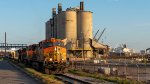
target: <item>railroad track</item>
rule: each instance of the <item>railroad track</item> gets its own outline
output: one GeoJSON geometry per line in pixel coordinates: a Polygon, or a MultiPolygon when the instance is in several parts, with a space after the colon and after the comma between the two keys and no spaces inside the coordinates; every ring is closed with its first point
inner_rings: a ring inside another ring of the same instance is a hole
{"type": "Polygon", "coordinates": [[[90,84],[92,83],[88,83],[88,82],[77,79],[71,77],[61,74],[56,74],[56,78],[63,81],[64,82],[68,84],[90,84]]]}

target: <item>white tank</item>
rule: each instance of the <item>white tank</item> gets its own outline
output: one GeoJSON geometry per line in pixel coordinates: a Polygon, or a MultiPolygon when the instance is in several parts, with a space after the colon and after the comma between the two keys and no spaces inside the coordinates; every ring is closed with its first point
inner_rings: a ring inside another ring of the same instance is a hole
{"type": "Polygon", "coordinates": [[[77,33],[78,31],[77,37],[79,41],[79,47],[82,47],[82,39],[84,35],[84,48],[86,49],[90,49],[89,41],[89,37],[90,38],[94,37],[92,35],[92,12],[88,11],[78,11],[77,16],[78,21],[77,22],[77,33]]]}

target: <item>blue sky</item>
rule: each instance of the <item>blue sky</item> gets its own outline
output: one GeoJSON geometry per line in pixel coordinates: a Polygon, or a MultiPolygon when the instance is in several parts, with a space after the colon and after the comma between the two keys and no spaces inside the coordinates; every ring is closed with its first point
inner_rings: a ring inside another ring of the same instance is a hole
{"type": "MultiPolygon", "coordinates": [[[[94,34],[100,27],[101,32],[105,26],[107,28],[101,39],[104,43],[109,45],[113,47],[115,47],[119,44],[127,44],[128,48],[133,48],[137,51],[150,47],[150,0],[82,0],[83,1],[85,2],[85,10],[89,10],[93,12],[93,30],[94,34]]],[[[57,3],[62,3],[63,7],[63,11],[64,10],[68,7],[80,6],[79,5],[80,0],[0,0],[0,42],[4,42],[4,33],[6,30],[8,37],[8,43],[25,43],[29,44],[36,43],[45,38],[45,23],[51,16],[51,10],[53,7],[57,7],[57,3]]]]}

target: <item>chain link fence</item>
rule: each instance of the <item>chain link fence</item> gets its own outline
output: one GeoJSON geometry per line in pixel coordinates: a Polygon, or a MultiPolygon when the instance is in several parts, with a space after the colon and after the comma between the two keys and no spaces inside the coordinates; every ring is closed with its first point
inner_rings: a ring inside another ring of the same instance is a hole
{"type": "Polygon", "coordinates": [[[149,81],[150,79],[150,63],[140,63],[136,61],[124,59],[119,59],[115,60],[94,60],[86,61],[88,60],[84,61],[85,60],[81,61],[72,61],[71,64],[71,68],[73,69],[82,70],[89,73],[93,73],[96,72],[107,75],[111,75],[115,76],[124,77],[130,79],[132,79],[140,81],[149,81]]]}

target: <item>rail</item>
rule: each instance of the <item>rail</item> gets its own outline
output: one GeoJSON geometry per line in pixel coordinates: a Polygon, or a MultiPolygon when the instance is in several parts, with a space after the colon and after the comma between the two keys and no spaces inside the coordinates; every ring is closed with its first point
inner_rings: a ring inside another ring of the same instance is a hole
{"type": "Polygon", "coordinates": [[[61,80],[66,83],[77,84],[92,84],[90,83],[89,83],[85,81],[84,81],[74,78],[61,74],[57,74],[56,77],[57,79],[61,80]]]}

